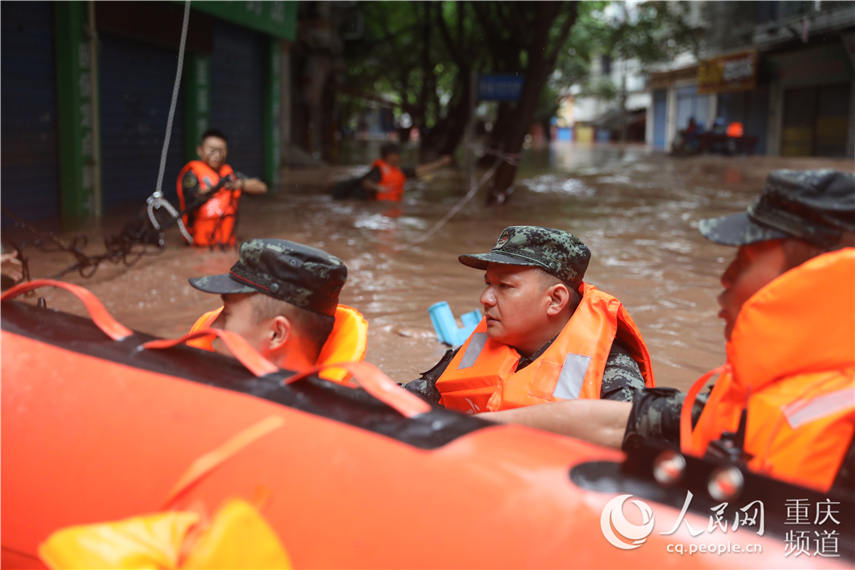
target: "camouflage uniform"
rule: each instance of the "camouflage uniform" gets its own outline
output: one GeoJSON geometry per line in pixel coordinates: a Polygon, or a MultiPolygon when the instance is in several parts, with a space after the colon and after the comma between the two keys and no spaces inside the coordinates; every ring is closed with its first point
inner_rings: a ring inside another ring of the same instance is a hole
{"type": "Polygon", "coordinates": [[[272,239],[254,239],[240,245],[238,261],[232,266],[228,274],[191,278],[190,284],[201,291],[218,294],[261,293],[313,312],[330,316],[334,316],[340,292],[347,278],[347,268],[340,259],[322,250],[286,240],[272,239]]]}
{"type": "Polygon", "coordinates": [[[710,240],[724,245],[737,246],[775,239],[800,239],[821,248],[830,250],[836,248],[844,232],[855,232],[855,175],[831,170],[798,171],[790,170],[778,170],[770,173],[760,197],[743,212],[719,218],[702,220],[699,225],[700,232],[710,240]]]}
{"type": "MultiPolygon", "coordinates": [[[[207,193],[202,193],[200,182],[196,174],[192,170],[188,170],[184,175],[181,182],[185,202],[186,206],[185,210],[190,221],[188,225],[192,226],[195,212],[206,200],[209,197],[207,193]]],[[[246,175],[240,172],[234,171],[233,175],[235,179],[244,180],[248,178],[246,175]]]]}
{"type": "MultiPolygon", "coordinates": [[[[656,441],[676,448],[680,448],[680,416],[686,394],[674,388],[646,388],[637,392],[632,400],[633,404],[624,434],[623,447],[624,451],[630,451],[646,441],[656,441]]],[[[698,396],[693,406],[692,415],[693,425],[697,422],[709,396],[709,391],[698,396]]]]}
{"type": "Polygon", "coordinates": [[[560,230],[535,226],[510,226],[503,230],[491,252],[483,254],[460,255],[458,259],[462,264],[475,268],[485,270],[489,263],[494,263],[538,267],[562,281],[574,289],[579,289],[590,259],[591,253],[585,244],[574,235],[560,230]]]}
{"type": "MultiPolygon", "coordinates": [[[[483,270],[491,263],[538,267],[562,281],[575,290],[579,290],[590,259],[590,250],[576,236],[560,230],[535,226],[511,226],[503,230],[491,252],[483,254],[460,255],[458,260],[465,265],[483,270]]],[[[615,340],[606,361],[600,398],[624,401],[631,401],[635,393],[643,389],[645,384],[640,368],[625,347],[615,340]]],[[[422,374],[420,378],[405,385],[407,389],[420,395],[431,403],[439,403],[440,395],[435,386],[436,382],[453,358],[455,351],[448,351],[432,369],[422,374]]],[[[551,345],[552,340],[534,354],[521,358],[517,366],[517,372],[531,363],[551,345]]]]}

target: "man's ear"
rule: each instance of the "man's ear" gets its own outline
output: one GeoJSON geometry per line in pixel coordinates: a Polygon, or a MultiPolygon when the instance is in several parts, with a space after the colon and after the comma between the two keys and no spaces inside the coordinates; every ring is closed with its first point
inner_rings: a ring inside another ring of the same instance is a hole
{"type": "Polygon", "coordinates": [[[288,318],[282,315],[278,315],[271,320],[270,328],[268,331],[268,346],[271,351],[275,351],[287,343],[291,336],[292,324],[288,318]]]}
{"type": "Polygon", "coordinates": [[[203,146],[199,145],[196,147],[196,151],[197,155],[201,161],[203,158],[202,147],[203,146]]]}
{"type": "Polygon", "coordinates": [[[556,283],[548,288],[546,292],[548,300],[546,312],[548,316],[557,316],[567,307],[571,299],[571,294],[567,286],[563,283],[556,283]]]}

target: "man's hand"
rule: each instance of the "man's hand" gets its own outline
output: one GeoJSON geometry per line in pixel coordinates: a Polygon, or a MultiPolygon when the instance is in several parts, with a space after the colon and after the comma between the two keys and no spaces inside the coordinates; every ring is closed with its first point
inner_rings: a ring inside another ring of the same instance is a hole
{"type": "Polygon", "coordinates": [[[240,178],[230,177],[224,185],[223,188],[230,190],[239,190],[237,189],[243,190],[244,180],[240,178]]]}
{"type": "Polygon", "coordinates": [[[623,402],[608,400],[577,399],[536,405],[495,412],[480,413],[478,417],[499,423],[514,423],[566,435],[608,447],[620,449],[632,406],[631,402],[623,402]]]}
{"type": "Polygon", "coordinates": [[[417,177],[422,177],[433,171],[443,167],[451,163],[452,161],[452,157],[448,155],[444,155],[433,162],[417,166],[415,172],[417,177]]]}
{"type": "Polygon", "coordinates": [[[258,194],[263,194],[268,191],[268,187],[264,182],[257,178],[240,179],[242,184],[241,188],[245,193],[257,195],[258,194]]]}
{"type": "Polygon", "coordinates": [[[361,181],[362,188],[366,190],[375,194],[381,194],[387,192],[385,188],[378,183],[366,178],[361,181]]]}
{"type": "Polygon", "coordinates": [[[16,282],[20,281],[23,277],[23,264],[17,257],[18,251],[8,253],[2,253],[2,274],[10,278],[16,282]]]}

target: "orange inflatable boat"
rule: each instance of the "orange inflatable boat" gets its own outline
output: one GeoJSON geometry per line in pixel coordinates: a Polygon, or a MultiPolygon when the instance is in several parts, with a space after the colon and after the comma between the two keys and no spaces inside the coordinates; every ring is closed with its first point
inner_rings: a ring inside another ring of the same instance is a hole
{"type": "Polygon", "coordinates": [[[58,530],[165,512],[214,512],[231,498],[252,502],[295,568],[512,568],[851,567],[854,510],[851,497],[826,496],[740,470],[654,449],[644,449],[629,456],[564,437],[517,426],[502,426],[426,404],[366,364],[350,367],[361,387],[343,386],[309,375],[278,370],[234,336],[224,337],[237,359],[186,346],[184,338],[166,342],[122,327],[85,288],[45,281],[20,285],[4,294],[2,313],[2,567],[44,567],[48,540],[58,530]],[[91,320],[10,300],[29,288],[61,285],[85,301],[91,320]],[[787,534],[803,506],[808,514],[796,530],[810,532],[807,548],[787,534]],[[814,538],[835,530],[835,545],[814,538]],[[822,509],[840,524],[814,517],[822,509]]]}

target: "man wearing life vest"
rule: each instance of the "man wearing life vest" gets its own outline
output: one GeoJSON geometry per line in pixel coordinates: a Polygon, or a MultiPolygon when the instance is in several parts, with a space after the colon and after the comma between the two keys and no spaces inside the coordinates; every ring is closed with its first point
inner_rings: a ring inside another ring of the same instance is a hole
{"type": "Polygon", "coordinates": [[[231,246],[235,244],[235,228],[239,202],[242,192],[250,194],[262,194],[267,192],[267,185],[257,178],[249,178],[237,173],[226,163],[227,153],[227,140],[223,133],[215,129],[208,129],[202,136],[196,150],[200,160],[190,161],[180,172],[177,179],[177,193],[183,221],[193,239],[192,245],[202,247],[231,246]],[[225,179],[218,189],[221,179],[225,179]],[[216,189],[215,194],[209,194],[216,189]]]}
{"type": "Polygon", "coordinates": [[[435,170],[449,164],[452,159],[448,156],[444,156],[434,162],[418,166],[414,168],[400,168],[401,156],[401,150],[398,144],[388,143],[381,146],[381,158],[374,161],[368,174],[362,178],[361,187],[368,195],[379,201],[389,201],[398,202],[402,200],[406,179],[416,177],[422,177],[435,170]]]}
{"type": "Polygon", "coordinates": [[[577,237],[561,230],[532,226],[512,226],[504,229],[491,253],[459,256],[460,263],[484,270],[486,287],[480,297],[486,316],[456,353],[450,353],[433,369],[407,385],[409,389],[448,408],[469,413],[504,410],[576,398],[630,400],[635,392],[654,384],[651,362],[641,334],[619,300],[582,280],[590,258],[590,251],[577,237]]]}
{"type": "Polygon", "coordinates": [[[721,278],[724,290],[718,298],[725,325],[727,364],[701,377],[687,394],[664,388],[643,391],[632,404],[564,402],[552,405],[540,417],[526,417],[523,410],[495,414],[489,419],[530,425],[629,450],[644,441],[667,442],[690,454],[722,458],[723,450],[730,449],[729,459],[743,462],[755,472],[823,491],[833,486],[851,491],[855,482],[855,251],[855,175],[828,170],[804,171],[778,170],[769,175],[761,196],[743,213],[700,222],[700,232],[711,241],[740,248],[721,278]],[[718,374],[711,391],[698,397],[706,381],[718,374]]]}
{"type": "MultiPolygon", "coordinates": [[[[300,371],[322,364],[361,360],[365,356],[367,323],[359,312],[337,302],[347,275],[347,268],[340,259],[321,250],[294,242],[276,239],[254,239],[240,245],[238,261],[230,268],[230,273],[189,279],[190,284],[203,292],[222,295],[223,306],[202,316],[191,331],[214,327],[238,333],[266,358],[284,369],[300,371]]],[[[203,337],[189,342],[192,346],[213,350],[212,337],[203,337]]],[[[322,376],[339,381],[344,380],[346,373],[338,368],[322,372],[322,376]]]]}

